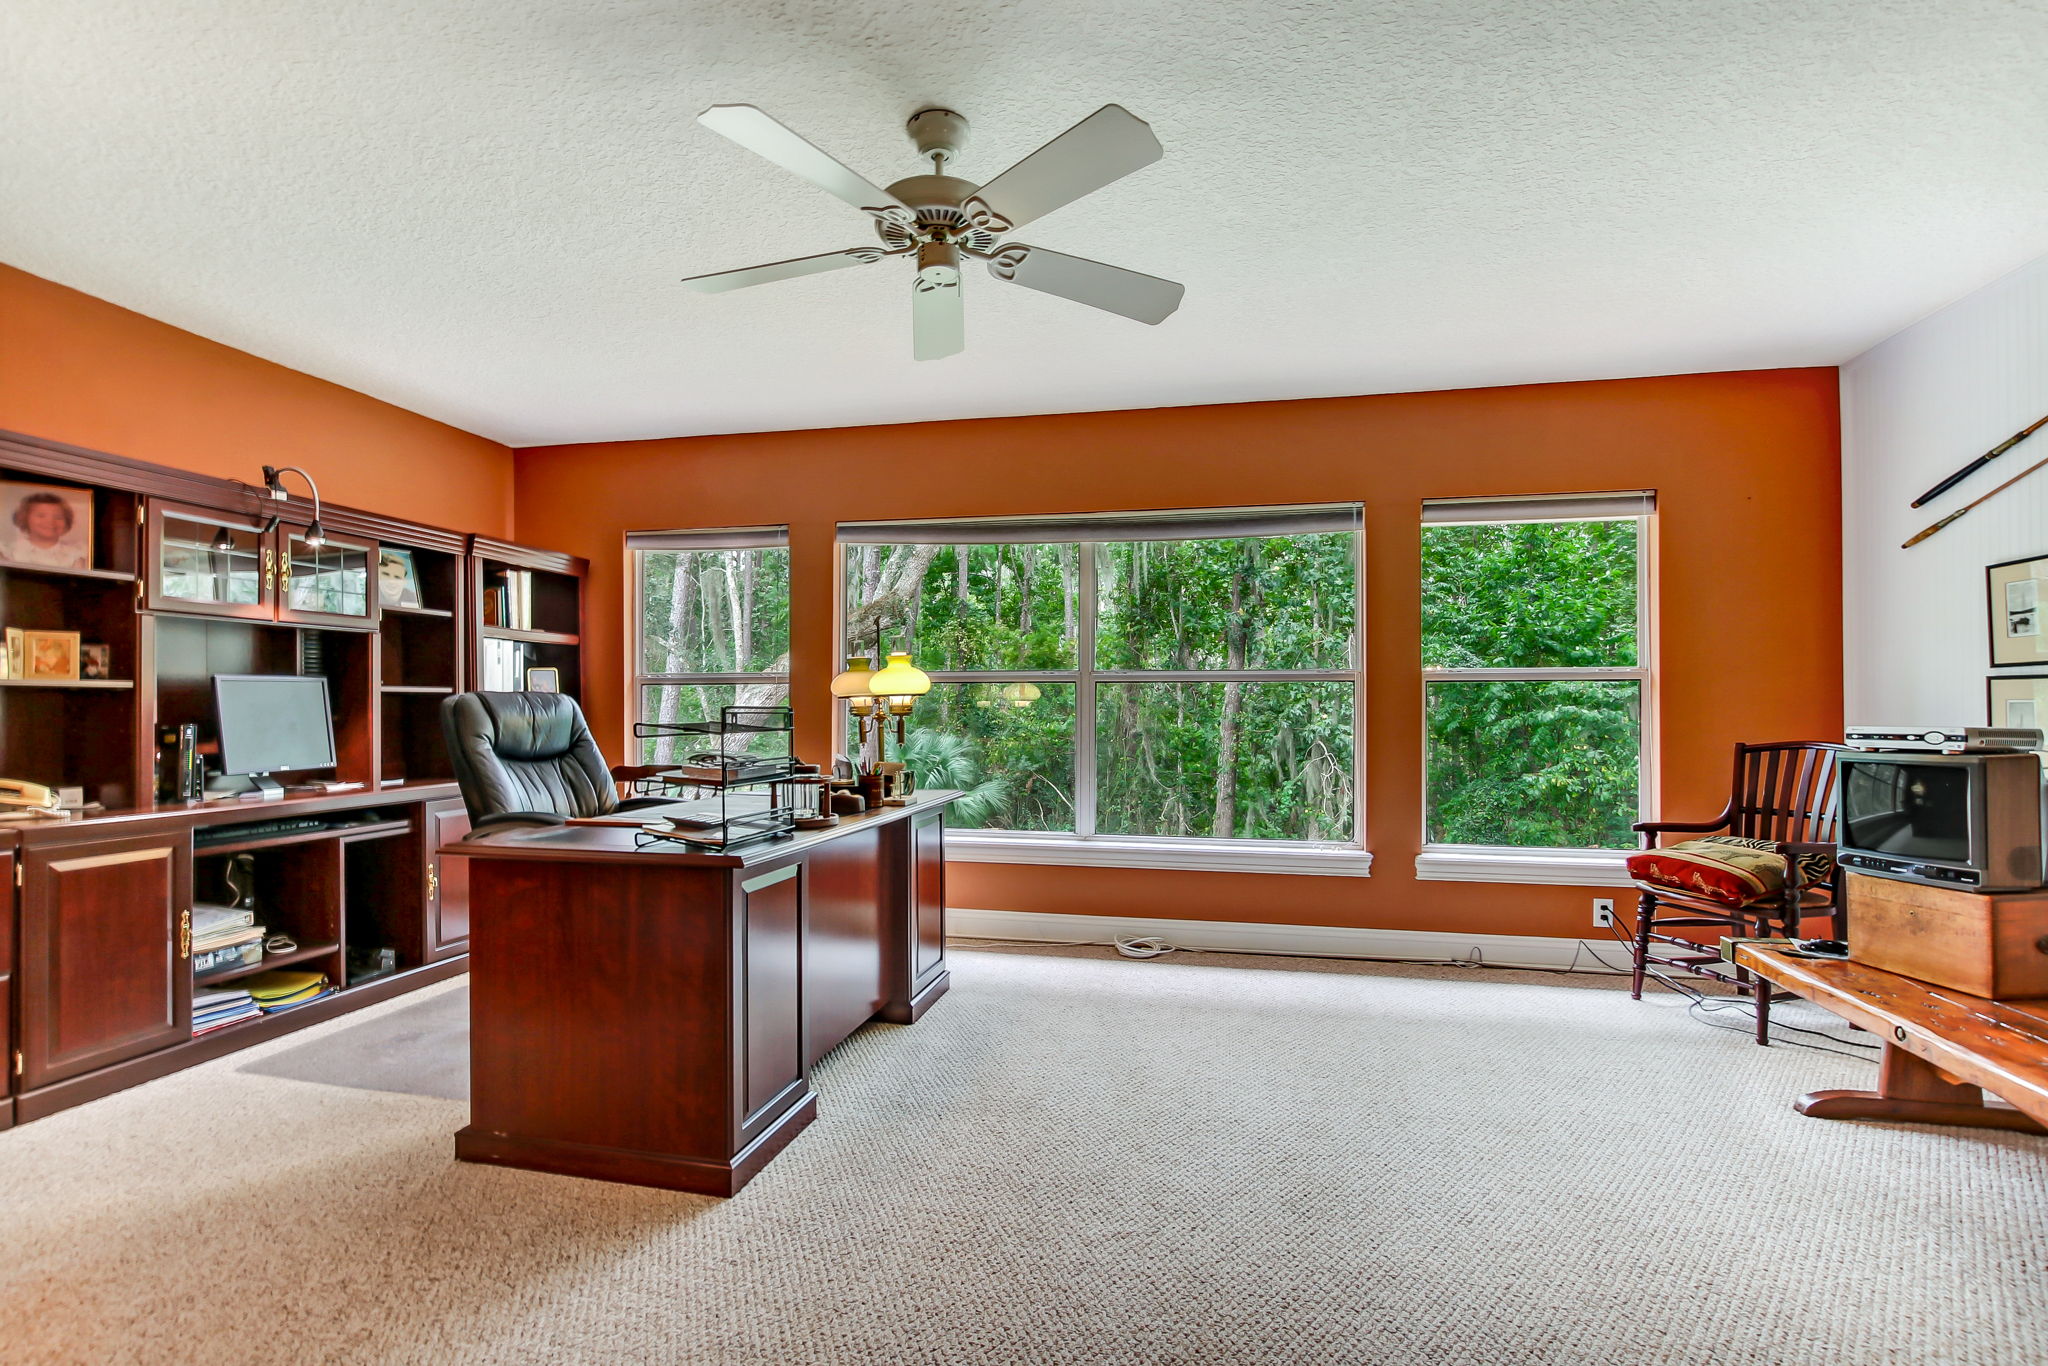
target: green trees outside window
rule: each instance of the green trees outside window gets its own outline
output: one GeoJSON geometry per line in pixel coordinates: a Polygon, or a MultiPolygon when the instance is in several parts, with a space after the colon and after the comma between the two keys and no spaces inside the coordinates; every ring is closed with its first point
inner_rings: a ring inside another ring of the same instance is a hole
{"type": "MultiPolygon", "coordinates": [[[[635,549],[633,555],[638,597],[635,681],[639,702],[636,720],[668,722],[714,719],[726,705],[767,706],[788,700],[789,612],[789,553],[785,546],[745,548],[635,549]]],[[[683,758],[690,742],[664,737],[638,740],[640,763],[671,763],[683,758]]]]}
{"type": "Polygon", "coordinates": [[[1422,648],[1425,671],[1427,843],[1543,848],[1627,848],[1638,816],[1646,672],[1641,652],[1640,518],[1425,525],[1422,534],[1422,648]]]}
{"type": "Polygon", "coordinates": [[[965,788],[977,798],[955,809],[956,826],[1092,835],[1339,841],[1356,839],[1354,763],[1357,661],[1357,533],[1348,531],[1163,540],[857,545],[846,546],[848,652],[872,652],[878,621],[938,681],[911,717],[904,757],[924,784],[965,788]]]}

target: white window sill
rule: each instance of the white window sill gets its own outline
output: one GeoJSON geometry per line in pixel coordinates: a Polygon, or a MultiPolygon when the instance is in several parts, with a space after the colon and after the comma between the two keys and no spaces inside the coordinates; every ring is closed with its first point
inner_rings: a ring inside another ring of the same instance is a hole
{"type": "Polygon", "coordinates": [[[1207,871],[1369,877],[1373,854],[1355,846],[1298,844],[1268,841],[1083,838],[949,829],[946,836],[946,857],[957,862],[1129,868],[1183,871],[1207,871]]]}
{"type": "Polygon", "coordinates": [[[1633,886],[1624,865],[1628,850],[1544,849],[1455,845],[1431,845],[1417,855],[1414,868],[1417,879],[1479,882],[1618,887],[1633,886]]]}

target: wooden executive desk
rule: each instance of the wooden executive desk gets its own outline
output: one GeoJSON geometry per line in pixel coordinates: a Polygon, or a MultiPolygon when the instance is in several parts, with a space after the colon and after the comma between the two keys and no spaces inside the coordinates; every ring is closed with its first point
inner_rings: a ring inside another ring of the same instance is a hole
{"type": "Polygon", "coordinates": [[[838,826],[727,852],[698,852],[670,841],[639,848],[632,828],[581,826],[497,830],[442,849],[470,862],[472,1122],[455,1136],[459,1159],[729,1197],[817,1116],[809,1069],[825,1053],[870,1019],[912,1024],[948,987],[944,950],[944,811],[958,793],[934,791],[906,805],[845,817],[838,826]]]}

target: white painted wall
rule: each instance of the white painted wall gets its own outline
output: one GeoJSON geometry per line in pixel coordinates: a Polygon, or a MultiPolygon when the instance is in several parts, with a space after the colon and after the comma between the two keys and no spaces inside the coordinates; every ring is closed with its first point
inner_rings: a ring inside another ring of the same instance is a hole
{"type": "Polygon", "coordinates": [[[1909,551],[1900,548],[1906,538],[2039,460],[2048,459],[2048,428],[2037,433],[1941,498],[1918,510],[1907,506],[1933,483],[2048,412],[2048,256],[1985,287],[1880,344],[1842,368],[1846,719],[1857,723],[1984,724],[1989,657],[1984,570],[1991,563],[2048,553],[2048,468],[2009,490],[1909,551]]]}

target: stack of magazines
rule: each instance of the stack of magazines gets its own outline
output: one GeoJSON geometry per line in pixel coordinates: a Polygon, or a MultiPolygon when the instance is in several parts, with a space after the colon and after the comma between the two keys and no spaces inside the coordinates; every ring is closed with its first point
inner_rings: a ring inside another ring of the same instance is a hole
{"type": "Polygon", "coordinates": [[[334,994],[334,990],[326,974],[315,972],[276,970],[262,973],[247,979],[245,985],[256,1006],[265,1014],[281,1013],[334,994]]]}
{"type": "Polygon", "coordinates": [[[263,1012],[255,1003],[250,992],[242,989],[222,989],[213,991],[195,992],[192,1004],[192,1031],[195,1038],[244,1020],[258,1018],[263,1012]]]}
{"type": "Polygon", "coordinates": [[[261,962],[265,927],[254,925],[254,909],[202,904],[195,904],[192,910],[191,960],[195,975],[261,962]]]}

